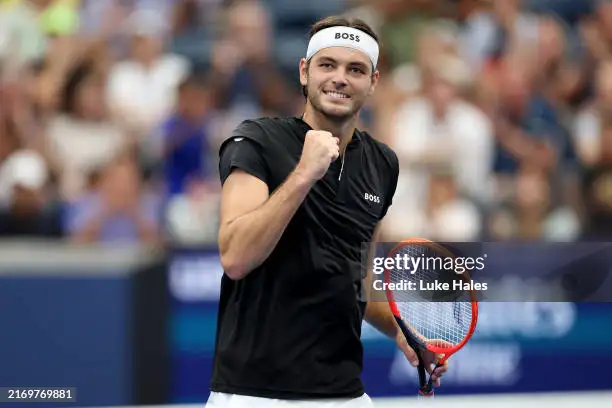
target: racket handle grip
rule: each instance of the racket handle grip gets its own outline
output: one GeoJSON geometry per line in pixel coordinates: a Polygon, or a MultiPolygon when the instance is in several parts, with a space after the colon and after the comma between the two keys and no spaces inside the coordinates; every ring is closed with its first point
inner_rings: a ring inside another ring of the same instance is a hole
{"type": "Polygon", "coordinates": [[[429,399],[434,397],[434,392],[433,390],[426,394],[419,390],[419,391],[417,395],[417,399],[429,399]]]}

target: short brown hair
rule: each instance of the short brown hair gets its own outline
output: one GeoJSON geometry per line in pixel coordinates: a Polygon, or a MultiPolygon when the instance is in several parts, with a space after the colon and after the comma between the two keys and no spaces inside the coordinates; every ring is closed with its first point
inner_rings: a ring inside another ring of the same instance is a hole
{"type": "MultiPolygon", "coordinates": [[[[332,27],[350,27],[361,31],[369,35],[380,45],[380,41],[377,35],[371,27],[364,21],[358,18],[349,18],[341,16],[329,16],[314,23],[311,28],[308,37],[309,42],[315,34],[325,29],[332,27]]],[[[306,86],[302,86],[302,92],[305,97],[307,96],[306,86]]]]}

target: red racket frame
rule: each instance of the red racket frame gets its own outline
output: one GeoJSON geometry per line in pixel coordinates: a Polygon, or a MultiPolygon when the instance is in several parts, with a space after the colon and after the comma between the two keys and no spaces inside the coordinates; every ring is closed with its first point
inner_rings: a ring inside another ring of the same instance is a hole
{"type": "MultiPolygon", "coordinates": [[[[443,356],[437,364],[436,367],[442,366],[449,358],[463,347],[469,341],[476,329],[478,317],[478,303],[476,295],[472,289],[468,291],[471,301],[471,323],[465,338],[459,343],[452,347],[444,347],[428,344],[424,341],[417,341],[428,350],[436,354],[443,354],[443,356]]],[[[398,244],[389,252],[388,257],[393,255],[399,249],[407,245],[420,245],[425,246],[437,252],[441,255],[449,257],[455,257],[449,250],[434,242],[426,239],[416,238],[403,239],[399,244],[398,244]]],[[[398,322],[401,321],[405,326],[409,326],[409,322],[405,322],[402,318],[391,290],[385,289],[386,297],[392,312],[398,322]]],[[[386,283],[390,283],[390,271],[385,267],[384,274],[386,283]]],[[[470,282],[469,274],[465,271],[464,273],[460,274],[466,282],[470,282]]],[[[416,339],[417,336],[414,330],[405,327],[416,339]]]]}

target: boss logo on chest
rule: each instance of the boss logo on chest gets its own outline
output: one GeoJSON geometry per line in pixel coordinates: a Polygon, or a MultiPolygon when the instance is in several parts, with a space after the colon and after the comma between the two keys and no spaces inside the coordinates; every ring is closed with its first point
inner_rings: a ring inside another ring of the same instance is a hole
{"type": "Polygon", "coordinates": [[[375,203],[380,203],[380,197],[368,193],[364,193],[364,198],[368,201],[375,203]]]}

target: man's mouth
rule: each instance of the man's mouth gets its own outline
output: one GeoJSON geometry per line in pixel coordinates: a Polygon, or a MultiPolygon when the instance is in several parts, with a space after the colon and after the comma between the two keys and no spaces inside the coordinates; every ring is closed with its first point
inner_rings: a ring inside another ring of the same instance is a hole
{"type": "Polygon", "coordinates": [[[342,99],[349,99],[350,97],[350,96],[344,93],[336,91],[324,91],[325,94],[333,98],[342,99]]]}

